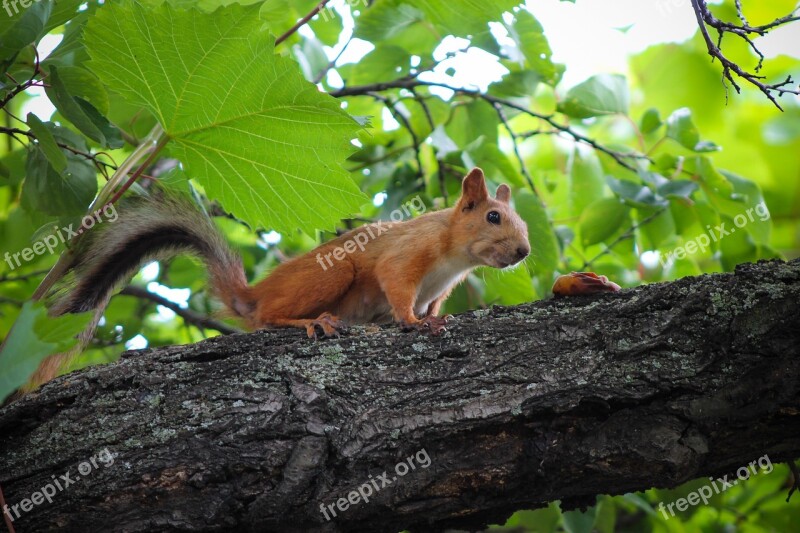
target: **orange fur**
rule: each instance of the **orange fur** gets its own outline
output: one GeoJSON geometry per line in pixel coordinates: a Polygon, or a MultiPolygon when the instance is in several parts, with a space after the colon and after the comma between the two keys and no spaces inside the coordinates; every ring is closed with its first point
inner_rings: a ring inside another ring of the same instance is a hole
{"type": "Polygon", "coordinates": [[[330,315],[348,324],[398,322],[408,326],[419,326],[426,317],[435,317],[452,289],[475,267],[486,265],[502,268],[523,259],[530,250],[526,226],[509,205],[510,191],[505,185],[498,189],[498,199],[489,198],[482,171],[475,169],[464,179],[462,196],[456,207],[426,214],[408,221],[384,224],[387,230],[366,243],[363,251],[358,249],[331,264],[324,259],[338,247],[342,247],[359,233],[367,231],[365,227],[357,228],[303,255],[277,267],[267,278],[250,288],[249,299],[255,303],[256,309],[249,322],[251,327],[278,326],[302,327],[311,332],[319,317],[330,315]],[[492,225],[485,219],[488,211],[497,211],[501,217],[501,225],[492,225]]]}

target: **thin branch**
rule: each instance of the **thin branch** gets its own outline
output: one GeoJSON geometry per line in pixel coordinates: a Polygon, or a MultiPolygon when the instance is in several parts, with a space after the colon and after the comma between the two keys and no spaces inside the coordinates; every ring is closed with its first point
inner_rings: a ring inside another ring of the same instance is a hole
{"type": "MultiPolygon", "coordinates": [[[[110,157],[106,152],[89,153],[82,151],[72,146],[59,142],[55,143],[63,149],[92,161],[95,166],[102,172],[101,168],[109,168],[116,170],[118,166],[98,159],[98,156],[103,155],[110,158],[110,157]]],[[[0,127],[0,133],[6,134],[16,139],[15,135],[17,134],[26,136],[32,140],[38,140],[35,135],[30,131],[17,128],[4,127],[0,127]]]]}
{"type": "Polygon", "coordinates": [[[727,86],[726,79],[733,87],[737,93],[741,93],[741,88],[735,79],[734,75],[745,80],[759,89],[779,110],[784,111],[772,93],[776,92],[778,97],[788,94],[800,95],[800,86],[796,89],[786,87],[795,84],[790,75],[782,82],[771,84],[764,83],[765,77],[744,70],[736,63],[728,59],[721,51],[721,45],[723,37],[726,33],[734,34],[745,40],[759,57],[759,61],[754,72],[759,72],[765,58],[750,37],[751,33],[762,36],[775,27],[795,21],[800,20],[800,16],[794,16],[800,8],[799,4],[790,14],[775,20],[768,24],[760,26],[750,26],[743,14],[740,0],[736,1],[737,13],[742,25],[722,21],[714,16],[708,7],[706,0],[691,0],[696,19],[710,56],[714,59],[719,60],[722,66],[722,77],[727,97],[727,86]],[[708,26],[716,29],[718,33],[718,38],[716,42],[710,36],[708,26]]]}
{"type": "Polygon", "coordinates": [[[5,75],[16,84],[6,95],[0,102],[0,108],[4,108],[14,97],[31,87],[43,87],[46,85],[42,82],[46,76],[41,70],[40,65],[40,60],[38,51],[35,47],[33,48],[35,57],[34,61],[33,70],[30,79],[20,83],[9,74],[6,71],[5,75]],[[36,76],[41,76],[41,80],[36,80],[36,76]]]}
{"type": "Polygon", "coordinates": [[[182,318],[185,322],[201,328],[207,328],[216,330],[223,334],[229,334],[240,333],[241,331],[215,319],[189,309],[183,308],[178,304],[159,295],[153,293],[143,288],[129,285],[118,294],[130,296],[149,301],[169,309],[182,318]]]}
{"type": "MultiPolygon", "coordinates": [[[[446,187],[446,178],[442,168],[442,162],[437,153],[434,153],[437,167],[437,176],[439,183],[440,189],[444,202],[445,207],[449,207],[449,199],[446,187]]],[[[421,97],[413,87],[410,91],[414,97],[414,99],[422,108],[432,134],[436,127],[434,120],[429,107],[425,101],[425,98],[421,97]]]]}
{"type": "Polygon", "coordinates": [[[21,281],[27,281],[28,279],[43,275],[50,271],[48,269],[44,269],[42,270],[37,270],[26,274],[22,274],[14,276],[7,274],[0,276],[0,283],[12,282],[21,281]]]}
{"type": "Polygon", "coordinates": [[[322,0],[314,9],[296,23],[295,25],[282,35],[276,39],[275,44],[277,46],[287,39],[296,32],[303,26],[306,24],[325,7],[329,0],[322,0]]]}
{"type": "Polygon", "coordinates": [[[523,175],[528,183],[533,193],[538,197],[540,196],[537,190],[519,149],[519,136],[515,133],[511,127],[501,104],[495,102],[494,107],[500,119],[511,138],[513,146],[513,150],[518,161],[523,175]]]}
{"type": "Polygon", "coordinates": [[[407,118],[397,109],[396,104],[386,97],[376,92],[372,93],[368,93],[368,95],[381,102],[387,107],[392,115],[409,133],[412,138],[412,143],[414,148],[416,163],[417,161],[418,169],[417,176],[423,176],[423,168],[420,150],[420,141],[407,118]]]}
{"type": "Polygon", "coordinates": [[[358,86],[347,87],[330,93],[334,97],[362,96],[393,89],[410,89],[418,87],[440,87],[476,98],[480,98],[493,105],[498,104],[508,108],[514,109],[535,118],[542,120],[558,131],[571,137],[577,142],[591,146],[596,150],[606,154],[613,158],[617,163],[627,169],[635,172],[636,168],[625,159],[648,159],[644,155],[633,153],[624,153],[615,151],[605,147],[594,140],[579,133],[569,126],[559,123],[552,114],[548,115],[535,112],[519,104],[490,95],[482,93],[478,90],[456,87],[444,83],[419,80],[408,76],[394,81],[358,86]]]}
{"type": "Polygon", "coordinates": [[[584,270],[591,265],[604,256],[610,253],[611,251],[617,244],[634,236],[636,230],[646,225],[651,222],[665,211],[667,207],[665,207],[658,210],[646,218],[635,224],[611,243],[607,245],[606,249],[590,260],[584,262],[581,270],[584,270]]]}
{"type": "Polygon", "coordinates": [[[385,161],[392,158],[397,155],[405,151],[414,149],[414,146],[410,145],[406,146],[403,146],[387,152],[382,156],[372,160],[366,161],[352,168],[348,169],[349,172],[355,172],[360,171],[366,168],[385,161]]]}
{"type": "Polygon", "coordinates": [[[317,84],[321,82],[329,71],[336,66],[336,64],[353,40],[353,36],[352,35],[344,45],[340,51],[321,71],[314,79],[312,83],[317,84]]]}

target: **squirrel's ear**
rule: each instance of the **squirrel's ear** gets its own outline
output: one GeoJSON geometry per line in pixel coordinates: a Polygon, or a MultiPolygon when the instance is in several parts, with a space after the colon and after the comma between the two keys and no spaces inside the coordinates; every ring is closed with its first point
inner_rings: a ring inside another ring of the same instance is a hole
{"type": "Polygon", "coordinates": [[[485,201],[490,197],[486,186],[484,174],[481,169],[476,167],[463,179],[462,186],[462,195],[460,200],[461,210],[471,209],[481,202],[485,201]]]}
{"type": "Polygon", "coordinates": [[[502,183],[498,188],[496,192],[496,199],[501,202],[508,204],[511,198],[511,191],[508,185],[502,183]]]}

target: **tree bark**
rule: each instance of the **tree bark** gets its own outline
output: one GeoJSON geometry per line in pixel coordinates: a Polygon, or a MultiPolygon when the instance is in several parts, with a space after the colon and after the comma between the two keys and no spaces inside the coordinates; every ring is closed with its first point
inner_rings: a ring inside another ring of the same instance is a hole
{"type": "Polygon", "coordinates": [[[692,478],[726,475],[766,454],[774,464],[800,455],[800,260],[742,265],[734,273],[702,276],[595,296],[548,300],[520,306],[476,311],[457,316],[443,336],[431,338],[389,327],[358,327],[340,339],[311,341],[298,331],[269,331],[215,338],[196,344],[126,353],[119,362],[68,374],[0,411],[0,482],[10,508],[67,474],[73,483],[16,517],[14,524],[20,532],[60,529],[70,531],[256,530],[261,531],[438,531],[450,526],[472,529],[503,521],[515,510],[539,507],[559,498],[564,509],[593,504],[595,495],[676,486],[692,478]]]}

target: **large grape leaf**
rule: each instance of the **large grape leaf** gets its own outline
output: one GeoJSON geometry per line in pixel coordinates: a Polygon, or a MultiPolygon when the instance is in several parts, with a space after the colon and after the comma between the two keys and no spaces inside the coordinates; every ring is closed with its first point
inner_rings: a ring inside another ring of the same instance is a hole
{"type": "Polygon", "coordinates": [[[168,150],[183,163],[188,175],[197,180],[209,194],[251,225],[285,231],[300,228],[305,231],[330,227],[339,219],[356,211],[365,198],[341,165],[352,150],[350,140],[356,137],[359,125],[342,110],[336,100],[324,94],[303,78],[296,62],[274,54],[274,42],[258,16],[259,5],[247,6],[231,5],[207,14],[196,9],[180,10],[165,4],[150,9],[127,0],[104,5],[86,26],[85,43],[91,58],[90,68],[115,91],[152,111],[171,140],[168,150]]]}

